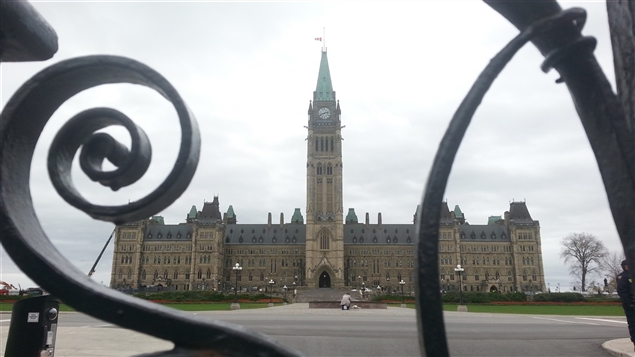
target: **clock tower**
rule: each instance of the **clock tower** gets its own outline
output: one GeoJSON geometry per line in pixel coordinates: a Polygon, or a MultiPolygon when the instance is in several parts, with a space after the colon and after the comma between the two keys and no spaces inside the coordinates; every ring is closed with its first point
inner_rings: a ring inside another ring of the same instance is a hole
{"type": "Polygon", "coordinates": [[[340,287],[345,285],[344,266],[343,225],[342,158],[340,108],[332,85],[326,50],[321,51],[321,59],[316,89],[313,94],[313,99],[310,103],[308,113],[307,160],[306,257],[306,282],[308,286],[319,287],[340,287]]]}

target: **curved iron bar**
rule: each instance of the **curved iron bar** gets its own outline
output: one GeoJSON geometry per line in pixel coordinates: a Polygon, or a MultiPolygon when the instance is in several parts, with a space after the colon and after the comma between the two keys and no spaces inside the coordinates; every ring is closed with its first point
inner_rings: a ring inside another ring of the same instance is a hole
{"type": "Polygon", "coordinates": [[[173,170],[157,189],[144,198],[129,205],[114,207],[93,206],[76,193],[70,179],[70,164],[79,145],[84,145],[80,160],[86,172],[115,189],[134,181],[143,174],[150,157],[149,144],[144,133],[122,114],[112,109],[102,108],[89,110],[74,117],[60,132],[52,145],[49,160],[50,175],[59,193],[70,203],[95,218],[116,223],[128,222],[143,219],[162,210],[179,197],[189,184],[197,166],[200,148],[200,137],[196,121],[175,89],[159,73],[134,60],[113,56],[89,56],[60,62],[40,72],[24,84],[9,101],[0,117],[1,140],[0,165],[0,199],[1,242],[16,264],[34,281],[50,293],[76,309],[97,318],[162,339],[174,342],[175,350],[155,355],[274,356],[296,356],[300,354],[280,345],[269,337],[225,322],[207,320],[126,295],[95,283],[63,257],[49,240],[39,223],[33,208],[29,186],[30,167],[36,143],[45,124],[61,104],[79,92],[98,85],[110,83],[130,83],[144,85],[157,91],[173,104],[179,117],[182,132],[180,151],[173,170]],[[91,135],[92,131],[111,124],[124,125],[134,138],[130,152],[111,138],[101,135],[91,135]],[[106,156],[120,168],[110,173],[101,172],[99,166],[106,156]],[[105,148],[111,152],[107,155],[97,153],[105,148]]]}
{"type": "Polygon", "coordinates": [[[438,237],[442,200],[454,158],[473,115],[492,82],[519,48],[529,41],[537,45],[546,57],[541,69],[545,71],[554,66],[563,77],[557,82],[567,82],[583,122],[600,167],[615,220],[628,259],[632,259],[634,251],[635,223],[633,185],[634,180],[635,152],[627,131],[618,134],[614,132],[624,117],[623,112],[594,58],[592,52],[596,43],[595,39],[581,36],[580,32],[585,22],[586,12],[582,9],[570,9],[563,12],[556,2],[535,2],[513,3],[492,1],[490,5],[506,15],[510,21],[516,20],[521,33],[493,58],[474,84],[454,115],[438,149],[426,186],[422,204],[422,214],[418,223],[417,268],[417,291],[416,298],[420,348],[427,356],[449,356],[443,318],[438,273],[438,237]],[[608,123],[601,121],[602,117],[610,119],[608,123]]]}

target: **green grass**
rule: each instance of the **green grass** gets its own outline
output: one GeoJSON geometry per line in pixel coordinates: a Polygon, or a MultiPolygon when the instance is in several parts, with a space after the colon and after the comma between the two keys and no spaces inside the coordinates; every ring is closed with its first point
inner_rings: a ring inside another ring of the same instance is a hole
{"type": "MultiPolygon", "coordinates": [[[[506,306],[486,305],[468,305],[467,306],[469,312],[480,313],[495,313],[518,314],[553,315],[573,315],[596,316],[624,316],[624,312],[621,306],[617,305],[613,306],[584,306],[562,305],[557,306],[551,305],[510,305],[506,306]]],[[[442,308],[446,311],[456,311],[458,305],[454,304],[444,304],[442,308]]]]}
{"type": "MultiPolygon", "coordinates": [[[[187,311],[203,311],[226,310],[230,310],[231,303],[212,303],[190,304],[185,303],[183,304],[164,304],[164,305],[178,310],[187,311]]],[[[268,307],[268,303],[240,303],[240,309],[251,309],[264,308],[268,307]]],[[[12,311],[13,303],[4,303],[0,302],[0,311],[12,311]]],[[[60,311],[76,311],[71,307],[64,304],[60,304],[60,311]]],[[[282,304],[273,304],[278,306],[282,304]]]]}

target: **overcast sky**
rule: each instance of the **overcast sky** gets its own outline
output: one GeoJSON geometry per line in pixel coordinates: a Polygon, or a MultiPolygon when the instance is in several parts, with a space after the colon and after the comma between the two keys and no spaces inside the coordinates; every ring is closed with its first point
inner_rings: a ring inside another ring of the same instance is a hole
{"type": "MultiPolygon", "coordinates": [[[[374,224],[380,211],[385,223],[411,223],[440,139],[460,102],[484,66],[518,31],[490,7],[479,1],[425,1],[417,2],[226,3],[122,2],[43,2],[31,3],[57,31],[60,49],[53,59],[40,63],[5,63],[0,66],[2,107],[22,83],[42,69],[64,59],[93,54],[128,56],[157,70],[173,84],[195,114],[203,137],[199,167],[188,189],[171,207],[160,213],[170,225],[182,222],[193,204],[199,209],[218,194],[223,212],[232,204],[240,223],[265,223],[269,211],[276,221],[282,211],[288,223],[296,206],[306,212],[306,114],[317,80],[321,46],[326,44],[333,85],[342,108],[345,210],[354,207],[360,220],[368,211],[374,224]],[[322,36],[326,27],[326,43],[313,40],[322,36]]],[[[486,224],[488,216],[504,214],[512,200],[525,201],[533,218],[540,221],[545,279],[553,287],[570,288],[573,280],[559,257],[561,239],[573,231],[595,234],[613,251],[622,251],[593,154],[565,85],[555,83],[557,72],[543,73],[539,67],[543,58],[531,43],[521,50],[497,79],[478,110],[460,148],[445,195],[450,209],[459,204],[470,224],[486,224]]],[[[115,193],[88,180],[76,164],[72,175],[82,194],[93,203],[118,205],[141,198],[158,186],[171,169],[179,146],[179,127],[174,110],[160,95],[144,87],[120,84],[103,86],[83,92],[66,102],[52,117],[38,143],[31,172],[31,190],[40,223],[60,251],[87,274],[114,226],[93,220],[59,198],[46,173],[46,156],[53,137],[67,120],[81,110],[105,105],[122,111],[146,131],[152,143],[153,160],[148,172],[139,182],[115,193]]],[[[595,53],[610,82],[615,83],[605,2],[564,3],[563,8],[581,6],[589,11],[584,33],[599,39],[595,53]]],[[[33,285],[2,250],[1,279],[25,288],[33,285]]],[[[108,285],[112,260],[112,243],[107,249],[92,278],[108,285]]],[[[129,144],[128,135],[121,129],[106,130],[129,144]]]]}

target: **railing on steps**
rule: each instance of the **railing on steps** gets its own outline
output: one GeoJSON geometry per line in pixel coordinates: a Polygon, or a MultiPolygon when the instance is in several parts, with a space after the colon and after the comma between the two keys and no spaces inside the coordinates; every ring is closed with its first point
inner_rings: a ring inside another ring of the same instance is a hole
{"type": "MultiPolygon", "coordinates": [[[[203,354],[221,356],[300,356],[298,352],[281,345],[267,336],[229,324],[198,319],[191,315],[127,296],[93,282],[63,257],[50,242],[35,215],[28,185],[33,151],[45,124],[60,105],[80,91],[105,83],[135,83],[154,89],[171,102],[178,114],[182,131],[179,157],[171,173],[159,188],[139,201],[116,207],[95,206],[76,193],[70,174],[71,160],[81,146],[80,160],[84,172],[92,179],[115,189],[133,184],[143,175],[150,162],[151,148],[144,131],[117,110],[101,108],[87,110],[75,116],[61,129],[52,145],[48,162],[50,176],[57,191],[67,202],[97,219],[120,224],[149,217],[169,206],[187,187],[197,167],[201,140],[196,121],[180,96],[165,78],[147,66],[128,58],[109,56],[88,56],[61,62],[44,70],[25,83],[8,102],[0,117],[2,151],[0,155],[2,244],[15,262],[32,280],[79,311],[123,327],[174,342],[176,349],[146,356],[194,356],[203,354]],[[93,132],[110,125],[120,125],[127,129],[132,139],[132,148],[129,152],[113,138],[93,132]],[[106,157],[104,148],[108,148],[108,160],[118,163],[115,172],[106,172],[96,169],[106,157]]],[[[438,270],[438,231],[441,203],[454,157],[471,117],[492,82],[518,49],[530,41],[545,55],[543,70],[556,69],[569,89],[594,152],[604,183],[616,226],[629,262],[635,262],[635,166],[633,83],[620,84],[619,97],[615,95],[593,56],[595,39],[580,35],[586,17],[583,9],[562,10],[555,1],[533,1],[519,2],[485,1],[494,9],[503,15],[521,31],[487,66],[456,112],[440,145],[426,186],[419,223],[416,274],[419,339],[422,356],[449,356],[439,293],[438,270]]],[[[55,33],[28,3],[1,0],[1,61],[46,60],[58,50],[55,33]]],[[[611,30],[632,34],[633,30],[616,20],[621,12],[632,18],[631,10],[621,2],[610,2],[611,30]]],[[[632,63],[625,59],[622,66],[616,66],[617,77],[634,72],[632,63]]],[[[627,56],[615,49],[615,56],[627,56]]]]}

